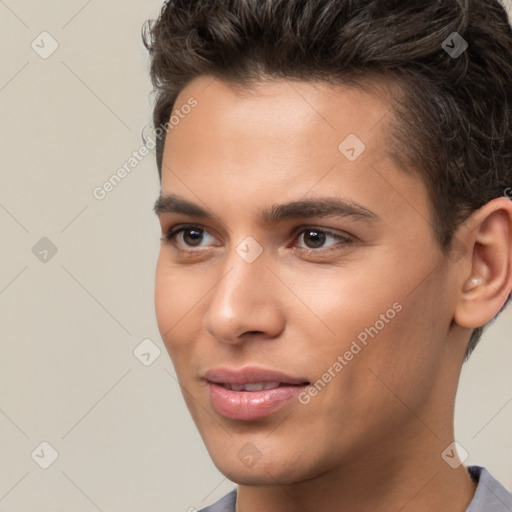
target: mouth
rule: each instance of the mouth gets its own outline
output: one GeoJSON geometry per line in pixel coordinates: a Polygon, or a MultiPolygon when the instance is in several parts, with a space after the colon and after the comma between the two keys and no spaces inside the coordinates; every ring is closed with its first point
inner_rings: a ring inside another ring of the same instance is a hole
{"type": "MultiPolygon", "coordinates": [[[[299,386],[299,384],[292,384],[281,382],[261,382],[257,383],[236,384],[222,383],[217,383],[229,390],[236,391],[259,391],[278,388],[278,387],[289,386],[299,386]]],[[[310,383],[304,383],[305,385],[310,383]]]]}
{"type": "Polygon", "coordinates": [[[269,416],[294,401],[298,396],[310,383],[306,378],[290,376],[276,371],[252,367],[246,367],[239,369],[218,368],[206,372],[204,377],[207,382],[210,401],[217,412],[223,416],[231,419],[249,421],[269,416]]]}

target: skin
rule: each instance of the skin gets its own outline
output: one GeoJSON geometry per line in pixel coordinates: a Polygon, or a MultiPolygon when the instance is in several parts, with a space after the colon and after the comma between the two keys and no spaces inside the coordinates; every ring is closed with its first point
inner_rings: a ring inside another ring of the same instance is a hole
{"type": "Polygon", "coordinates": [[[189,410],[216,467],[238,485],[237,512],[342,511],[465,511],[476,489],[463,464],[453,470],[440,455],[454,439],[453,423],[454,401],[465,349],[473,328],[488,322],[500,310],[511,288],[512,202],[505,197],[494,200],[472,214],[455,234],[468,251],[456,259],[445,256],[434,237],[428,192],[416,173],[403,171],[386,153],[390,119],[389,100],[385,90],[366,91],[337,85],[270,80],[243,89],[205,75],[192,81],[180,92],[175,109],[194,96],[199,104],[166,136],[161,192],[176,194],[209,210],[215,217],[207,220],[176,213],[159,213],[163,235],[170,227],[189,222],[205,230],[198,248],[183,232],[172,241],[162,241],[156,272],[155,302],[158,327],[175,369],[189,410]],[[255,421],[226,419],[212,407],[203,376],[205,371],[218,366],[240,367],[252,364],[317,381],[349,349],[353,340],[397,302],[403,307],[307,405],[294,400],[276,413],[255,421]],[[262,208],[294,200],[334,196],[358,203],[378,215],[377,222],[337,217],[286,219],[270,226],[258,218],[262,208]],[[355,134],[367,147],[355,161],[349,161],[337,148],[348,134],[355,134]],[[264,250],[254,262],[246,263],[235,250],[246,236],[252,236],[264,250]],[[350,236],[350,243],[327,237],[323,245],[307,234],[308,226],[350,236]],[[250,442],[260,459],[249,468],[236,453],[250,442]]]}

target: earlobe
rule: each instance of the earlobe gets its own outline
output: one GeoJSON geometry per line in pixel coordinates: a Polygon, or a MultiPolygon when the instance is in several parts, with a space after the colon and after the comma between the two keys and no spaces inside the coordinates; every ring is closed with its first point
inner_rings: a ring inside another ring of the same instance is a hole
{"type": "MultiPolygon", "coordinates": [[[[495,317],[501,309],[506,301],[512,287],[512,201],[502,197],[491,201],[468,217],[465,228],[464,244],[471,249],[467,256],[470,260],[469,271],[467,265],[460,277],[460,290],[454,314],[454,321],[459,325],[470,328],[477,328],[487,323],[495,317]]],[[[455,234],[460,238],[461,234],[455,234]]]]}

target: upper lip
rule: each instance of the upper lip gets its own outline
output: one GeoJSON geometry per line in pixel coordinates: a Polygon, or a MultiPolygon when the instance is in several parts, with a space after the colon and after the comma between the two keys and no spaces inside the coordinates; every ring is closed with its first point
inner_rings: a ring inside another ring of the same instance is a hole
{"type": "Polygon", "coordinates": [[[204,378],[212,383],[238,385],[257,383],[274,382],[297,385],[309,383],[306,378],[290,376],[282,372],[253,366],[247,366],[240,368],[235,368],[221,367],[210,369],[204,374],[204,378]]]}

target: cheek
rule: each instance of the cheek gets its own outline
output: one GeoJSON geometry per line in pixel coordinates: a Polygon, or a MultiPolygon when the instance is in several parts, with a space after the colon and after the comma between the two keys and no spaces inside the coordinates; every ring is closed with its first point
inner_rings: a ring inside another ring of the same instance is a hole
{"type": "MultiPolygon", "coordinates": [[[[338,355],[349,349],[352,341],[359,340],[363,347],[365,341],[382,337],[389,331],[389,326],[396,322],[402,314],[400,301],[401,295],[395,284],[387,286],[375,286],[375,280],[371,270],[366,268],[362,271],[350,272],[335,268],[336,272],[325,272],[297,274],[288,276],[288,281],[293,283],[293,289],[302,300],[295,315],[295,320],[299,322],[304,332],[315,333],[304,338],[313,349],[318,349],[318,354],[338,355]]],[[[295,304],[295,300],[290,300],[290,304],[295,304]]]]}
{"type": "Polygon", "coordinates": [[[343,379],[334,379],[342,386],[351,388],[359,395],[371,390],[372,395],[385,385],[379,382],[378,376],[393,389],[398,389],[406,395],[410,392],[417,395],[417,386],[426,386],[435,376],[435,371],[442,356],[442,344],[450,324],[449,303],[443,299],[442,276],[433,275],[414,289],[421,276],[414,273],[407,278],[386,280],[384,269],[379,272],[380,280],[375,281],[369,268],[367,279],[355,274],[339,279],[322,280],[321,292],[305,280],[297,285],[302,291],[315,315],[303,316],[302,328],[309,346],[302,347],[311,354],[310,367],[317,378],[322,378],[329,369],[337,375],[344,374],[343,379]],[[343,358],[342,366],[333,367],[339,356],[343,358]]]}
{"type": "Polygon", "coordinates": [[[182,274],[166,261],[165,254],[162,250],[157,263],[155,274],[155,293],[154,297],[156,318],[161,337],[171,357],[180,344],[186,345],[187,334],[184,331],[186,323],[187,314],[192,314],[194,305],[198,302],[194,292],[194,287],[190,287],[185,281],[182,274]]]}
{"type": "Polygon", "coordinates": [[[161,336],[165,340],[165,333],[172,327],[172,318],[176,311],[175,307],[176,305],[174,288],[174,284],[170,274],[166,268],[161,252],[157,262],[155,274],[155,292],[154,296],[156,317],[161,336]]]}
{"type": "Polygon", "coordinates": [[[433,279],[410,293],[410,287],[406,290],[395,289],[390,295],[391,299],[399,302],[402,308],[384,327],[375,338],[368,338],[368,344],[361,353],[359,360],[361,372],[365,372],[368,386],[366,393],[370,390],[375,399],[383,405],[387,402],[390,408],[400,410],[402,400],[413,410],[419,410],[428,398],[435,386],[444,352],[443,348],[450,322],[449,305],[439,292],[439,282],[433,279]]]}

